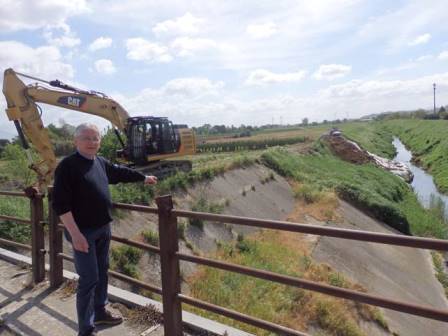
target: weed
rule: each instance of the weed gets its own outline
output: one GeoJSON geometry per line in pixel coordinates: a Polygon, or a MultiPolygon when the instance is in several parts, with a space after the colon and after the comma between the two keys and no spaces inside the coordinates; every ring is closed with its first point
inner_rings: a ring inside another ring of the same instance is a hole
{"type": "Polygon", "coordinates": [[[139,278],[139,273],[137,269],[137,265],[142,255],[142,251],[134,247],[129,246],[125,245],[122,245],[118,247],[113,247],[111,250],[111,268],[119,271],[126,275],[130,276],[134,278],[139,278]]]}
{"type": "Polygon", "coordinates": [[[178,234],[178,238],[184,240],[185,240],[185,232],[187,225],[187,223],[186,222],[182,220],[181,222],[179,219],[177,230],[178,234]]]}
{"type": "Polygon", "coordinates": [[[156,246],[159,246],[159,234],[156,232],[150,230],[146,230],[142,232],[142,235],[144,239],[148,244],[156,246]]]}
{"type": "Polygon", "coordinates": [[[436,272],[436,276],[439,281],[442,285],[444,289],[445,295],[448,299],[448,276],[445,272],[443,264],[444,262],[442,255],[438,252],[432,251],[431,253],[435,270],[436,272]]]}
{"type": "Polygon", "coordinates": [[[303,185],[298,185],[294,190],[294,196],[297,198],[302,199],[307,203],[309,204],[314,203],[318,201],[323,197],[323,193],[321,191],[317,190],[316,191],[316,187],[306,184],[301,184],[303,185]]]}
{"type": "Polygon", "coordinates": [[[343,276],[340,275],[340,273],[330,273],[328,277],[328,283],[333,286],[344,288],[348,287],[343,276]]]}
{"type": "MultiPolygon", "coordinates": [[[[215,203],[207,201],[202,195],[192,206],[191,209],[193,211],[200,212],[217,213],[221,213],[224,207],[223,205],[219,203],[215,203]]],[[[202,230],[203,230],[204,224],[203,220],[198,218],[190,218],[189,221],[190,225],[194,226],[202,230]]]]}
{"type": "MultiPolygon", "coordinates": [[[[0,196],[0,214],[3,215],[16,217],[24,219],[29,219],[31,214],[30,213],[30,207],[28,198],[18,197],[4,196],[0,196]]],[[[29,242],[31,238],[31,226],[22,224],[11,220],[0,220],[0,237],[3,238],[16,241],[23,243],[29,242]]]]}

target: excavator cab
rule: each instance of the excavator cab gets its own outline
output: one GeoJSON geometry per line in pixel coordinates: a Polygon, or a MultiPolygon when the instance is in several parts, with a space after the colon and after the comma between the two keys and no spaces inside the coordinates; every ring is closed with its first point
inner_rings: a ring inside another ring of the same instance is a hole
{"type": "Polygon", "coordinates": [[[179,152],[179,150],[181,143],[179,133],[176,127],[167,118],[161,117],[130,117],[127,122],[127,140],[126,153],[130,160],[140,165],[152,161],[160,160],[160,155],[170,154],[179,152]]]}

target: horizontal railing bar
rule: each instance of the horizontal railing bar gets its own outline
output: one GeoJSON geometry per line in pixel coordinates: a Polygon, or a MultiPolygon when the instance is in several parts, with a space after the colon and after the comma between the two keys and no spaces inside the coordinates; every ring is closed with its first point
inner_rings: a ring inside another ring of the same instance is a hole
{"type": "Polygon", "coordinates": [[[146,206],[130,204],[122,203],[117,203],[115,202],[111,205],[115,208],[119,209],[123,209],[142,212],[149,213],[157,214],[158,212],[157,208],[146,206]]]}
{"type": "MultiPolygon", "coordinates": [[[[160,249],[158,247],[151,245],[132,240],[125,238],[113,235],[112,234],[111,239],[115,241],[132,246],[145,250],[155,253],[160,253],[160,249]]],[[[58,228],[60,229],[64,229],[64,225],[62,224],[58,224],[58,228]]]]}
{"type": "Polygon", "coordinates": [[[13,246],[16,247],[24,248],[25,249],[30,250],[33,248],[29,245],[20,243],[5,239],[1,238],[0,239],[0,243],[7,245],[13,246]]]}
{"type": "Polygon", "coordinates": [[[141,281],[135,279],[131,277],[125,275],[118,272],[109,270],[108,273],[112,276],[123,281],[130,283],[148,290],[152,292],[157,294],[162,295],[162,288],[147,284],[141,281]]]}
{"type": "Polygon", "coordinates": [[[205,302],[182,294],[177,295],[181,301],[187,304],[228,317],[266,330],[279,333],[282,335],[307,336],[308,335],[273,323],[249,316],[238,312],[205,302]]]}
{"type": "Polygon", "coordinates": [[[0,215],[0,219],[9,220],[25,224],[31,224],[31,220],[26,219],[22,218],[15,217],[4,215],[0,215]]]}
{"type": "MultiPolygon", "coordinates": [[[[150,285],[138,280],[115,271],[109,270],[108,273],[110,275],[121,280],[138,286],[151,291],[157,294],[162,295],[162,289],[159,287],[154,286],[150,285]]],[[[63,253],[58,253],[58,256],[62,257],[64,259],[69,261],[74,262],[74,258],[73,257],[63,253]]]]}
{"type": "Polygon", "coordinates": [[[212,221],[230,223],[264,228],[303,233],[354,240],[412,247],[436,250],[448,251],[448,240],[434,239],[408,236],[373,232],[368,232],[348,229],[344,229],[305,224],[292,223],[283,221],[269,220],[216,214],[212,214],[200,212],[195,212],[183,210],[172,210],[173,215],[180,217],[195,218],[212,221]]]}
{"type": "Polygon", "coordinates": [[[223,262],[201,257],[193,256],[177,252],[176,254],[179,259],[238,273],[248,275],[262,279],[318,292],[342,298],[382,307],[414,315],[422,316],[432,319],[448,322],[448,311],[439,310],[431,307],[422,306],[388,299],[373,295],[359,292],[351,290],[314,282],[271,272],[223,262]]]}
{"type": "Polygon", "coordinates": [[[0,191],[0,195],[7,196],[25,197],[27,197],[27,195],[23,192],[18,192],[4,191],[0,191]]]}
{"type": "Polygon", "coordinates": [[[157,247],[152,245],[143,243],[125,238],[113,235],[112,235],[111,239],[118,242],[132,246],[145,250],[155,253],[160,253],[160,248],[157,247]]]}
{"type": "Polygon", "coordinates": [[[73,257],[68,255],[64,253],[58,253],[58,256],[64,259],[65,260],[69,261],[74,262],[74,258],[73,257]]]}

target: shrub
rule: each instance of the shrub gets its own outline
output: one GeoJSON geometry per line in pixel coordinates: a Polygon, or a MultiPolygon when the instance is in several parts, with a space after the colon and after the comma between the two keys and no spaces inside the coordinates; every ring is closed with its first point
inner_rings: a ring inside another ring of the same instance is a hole
{"type": "Polygon", "coordinates": [[[120,245],[122,246],[111,248],[111,260],[112,258],[111,268],[119,271],[126,275],[130,276],[134,278],[139,278],[139,273],[137,269],[137,265],[142,255],[142,251],[134,247],[129,246],[125,245],[120,245]]]}
{"type": "MultiPolygon", "coordinates": [[[[3,215],[16,217],[26,219],[30,219],[30,210],[29,201],[27,198],[17,197],[4,196],[0,196],[0,214],[3,215]]],[[[31,238],[31,226],[26,224],[19,223],[14,221],[6,220],[0,220],[0,237],[11,240],[23,243],[29,242],[31,238]]]]}

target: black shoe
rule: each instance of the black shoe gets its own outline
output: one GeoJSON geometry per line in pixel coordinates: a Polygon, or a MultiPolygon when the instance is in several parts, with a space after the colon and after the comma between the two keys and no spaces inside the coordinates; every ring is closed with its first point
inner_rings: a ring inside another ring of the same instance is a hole
{"type": "Polygon", "coordinates": [[[117,325],[122,323],[124,319],[120,316],[112,314],[109,310],[104,310],[103,312],[96,314],[95,315],[94,324],[97,325],[117,325]]]}

